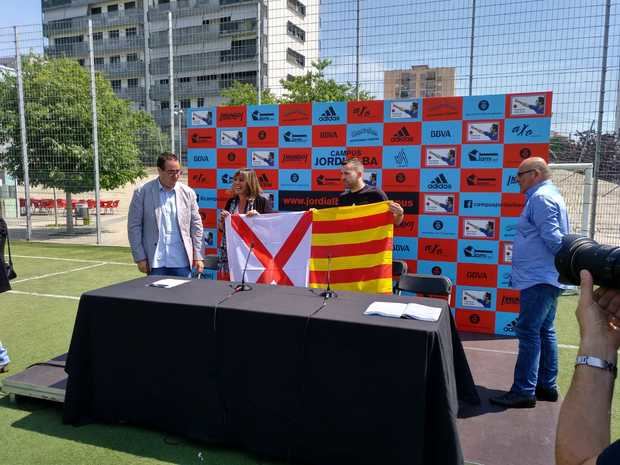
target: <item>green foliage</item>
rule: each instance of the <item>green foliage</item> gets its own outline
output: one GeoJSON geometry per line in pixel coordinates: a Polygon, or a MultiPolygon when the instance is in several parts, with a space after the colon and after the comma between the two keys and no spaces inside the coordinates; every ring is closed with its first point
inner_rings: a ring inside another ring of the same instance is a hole
{"type": "MultiPolygon", "coordinates": [[[[226,105],[234,105],[257,104],[257,89],[253,84],[240,82],[241,81],[235,81],[232,85],[221,92],[222,97],[227,99],[226,105]]],[[[267,89],[262,91],[262,104],[270,104],[277,103],[277,98],[272,94],[270,90],[267,89]]]]}
{"type": "MultiPolygon", "coordinates": [[[[280,81],[284,89],[283,96],[278,99],[268,90],[263,91],[262,103],[297,103],[327,101],[369,100],[374,97],[362,89],[357,97],[355,85],[350,83],[340,84],[333,79],[325,78],[325,70],[332,62],[327,59],[312,62],[312,69],[303,75],[280,81]]],[[[257,89],[253,84],[236,82],[232,86],[222,92],[226,105],[256,104],[257,89]]]]}
{"type": "MultiPolygon", "coordinates": [[[[34,186],[61,189],[68,193],[78,193],[94,190],[94,166],[90,85],[90,74],[73,59],[47,59],[31,55],[22,60],[30,183],[34,186]]],[[[144,137],[150,137],[159,131],[152,118],[147,114],[132,109],[129,102],[117,97],[107,80],[98,73],[96,79],[100,173],[100,185],[103,190],[114,189],[145,175],[140,158],[141,150],[153,150],[142,144],[144,137]]],[[[7,153],[0,162],[12,175],[23,181],[22,151],[19,119],[16,77],[6,73],[0,79],[0,102],[7,106],[0,109],[0,143],[8,146],[7,153]]]]}

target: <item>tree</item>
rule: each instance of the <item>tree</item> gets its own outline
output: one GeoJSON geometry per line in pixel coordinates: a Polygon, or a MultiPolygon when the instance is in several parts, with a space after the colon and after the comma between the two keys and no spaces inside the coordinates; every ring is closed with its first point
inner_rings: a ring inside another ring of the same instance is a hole
{"type": "MultiPolygon", "coordinates": [[[[29,175],[31,185],[65,190],[67,203],[67,229],[72,230],[71,194],[95,190],[90,83],[90,74],[73,59],[49,59],[32,55],[23,58],[23,75],[26,123],[28,143],[29,175]]],[[[145,113],[133,110],[129,102],[117,97],[106,79],[98,73],[96,79],[100,177],[100,187],[104,190],[114,189],[145,175],[140,158],[140,133],[151,133],[157,129],[152,118],[145,113]]],[[[16,79],[14,75],[6,75],[0,82],[0,101],[13,103],[0,112],[0,144],[8,142],[9,146],[5,159],[0,162],[15,178],[23,181],[24,172],[22,164],[21,145],[16,79]]]]}
{"type": "Polygon", "coordinates": [[[312,61],[312,70],[308,71],[305,75],[297,76],[287,80],[283,79],[280,81],[285,90],[280,103],[302,103],[307,102],[332,101],[371,100],[373,97],[367,92],[360,89],[359,96],[356,95],[356,88],[352,83],[339,84],[333,79],[327,79],[325,76],[325,69],[331,64],[331,60],[327,59],[323,59],[316,62],[312,61]]]}
{"type": "MultiPolygon", "coordinates": [[[[257,88],[252,84],[238,81],[234,81],[232,85],[221,92],[222,97],[227,98],[227,105],[257,104],[257,88]]],[[[261,101],[262,104],[270,104],[277,103],[277,97],[271,93],[269,89],[262,90],[261,101]]]]}
{"type": "MultiPolygon", "coordinates": [[[[332,63],[327,58],[311,64],[313,69],[302,75],[280,80],[285,92],[282,98],[277,98],[268,90],[264,90],[262,96],[262,103],[299,103],[325,101],[369,100],[373,98],[368,92],[360,90],[358,99],[355,86],[351,83],[339,84],[333,79],[326,79],[325,70],[332,63]]],[[[257,104],[257,88],[252,84],[235,81],[232,86],[222,92],[222,96],[226,99],[225,105],[257,104]]]]}

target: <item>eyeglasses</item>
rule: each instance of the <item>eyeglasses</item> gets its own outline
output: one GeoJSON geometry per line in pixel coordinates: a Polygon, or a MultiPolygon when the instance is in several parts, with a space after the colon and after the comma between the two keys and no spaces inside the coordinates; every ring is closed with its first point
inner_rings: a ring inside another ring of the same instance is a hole
{"type": "Polygon", "coordinates": [[[181,170],[168,170],[164,171],[170,176],[179,176],[183,174],[183,171],[181,170]]]}
{"type": "Polygon", "coordinates": [[[516,176],[518,179],[522,177],[524,175],[528,173],[536,171],[536,169],[531,169],[522,172],[518,172],[516,176]]]}

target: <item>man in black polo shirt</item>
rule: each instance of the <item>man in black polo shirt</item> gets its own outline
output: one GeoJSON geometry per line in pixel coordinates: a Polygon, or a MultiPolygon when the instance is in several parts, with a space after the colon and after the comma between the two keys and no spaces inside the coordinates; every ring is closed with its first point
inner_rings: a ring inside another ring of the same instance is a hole
{"type": "MultiPolygon", "coordinates": [[[[385,193],[379,189],[365,184],[363,178],[364,168],[362,162],[356,158],[350,158],[343,166],[341,170],[341,177],[346,189],[338,198],[338,206],[365,205],[389,200],[385,193]]],[[[403,220],[404,210],[397,202],[390,202],[390,210],[394,216],[394,225],[398,226],[403,220]]]]}

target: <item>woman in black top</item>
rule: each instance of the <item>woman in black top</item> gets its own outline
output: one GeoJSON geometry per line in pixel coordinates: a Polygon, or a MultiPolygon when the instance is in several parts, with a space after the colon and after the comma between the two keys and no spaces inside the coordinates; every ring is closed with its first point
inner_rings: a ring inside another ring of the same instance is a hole
{"type": "Polygon", "coordinates": [[[219,256],[218,265],[219,279],[229,279],[229,274],[224,223],[225,219],[232,214],[244,214],[251,216],[274,212],[270,201],[263,194],[255,171],[247,169],[241,169],[234,174],[231,189],[232,196],[227,202],[224,208],[220,213],[218,227],[222,234],[222,238],[221,245],[219,249],[219,256]]]}

